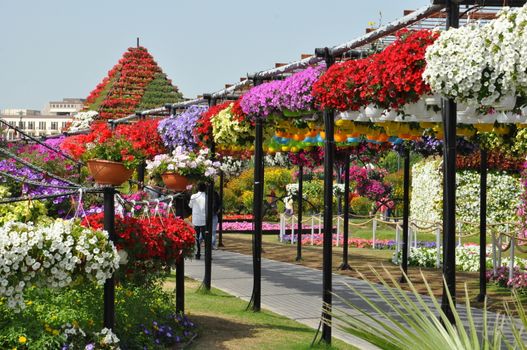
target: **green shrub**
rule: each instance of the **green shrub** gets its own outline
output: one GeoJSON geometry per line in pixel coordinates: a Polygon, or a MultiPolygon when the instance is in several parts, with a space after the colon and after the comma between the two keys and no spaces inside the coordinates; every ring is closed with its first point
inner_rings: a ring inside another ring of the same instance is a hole
{"type": "Polygon", "coordinates": [[[359,215],[369,215],[372,209],[373,202],[371,200],[364,197],[359,196],[352,199],[350,203],[350,207],[353,213],[359,215]]]}

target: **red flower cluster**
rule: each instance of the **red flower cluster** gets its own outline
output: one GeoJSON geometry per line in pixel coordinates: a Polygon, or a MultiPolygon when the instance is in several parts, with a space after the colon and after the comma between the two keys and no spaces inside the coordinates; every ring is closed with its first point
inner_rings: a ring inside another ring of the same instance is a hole
{"type": "MultiPolygon", "coordinates": [[[[129,264],[129,268],[133,269],[135,263],[147,260],[153,260],[166,266],[171,266],[183,257],[191,255],[195,244],[194,231],[191,225],[179,218],[171,216],[165,218],[155,217],[144,219],[139,219],[131,217],[124,217],[116,216],[116,245],[118,249],[124,249],[128,254],[129,264]]],[[[104,214],[94,214],[88,216],[82,221],[82,225],[96,229],[103,229],[103,222],[104,214]]]]}
{"type": "Polygon", "coordinates": [[[422,74],[425,68],[425,52],[427,47],[433,43],[439,34],[429,30],[410,31],[404,30],[397,33],[397,39],[381,52],[364,59],[352,60],[333,65],[313,86],[312,93],[318,105],[322,108],[334,108],[341,111],[358,109],[372,103],[381,108],[397,108],[407,103],[416,102],[420,96],[430,92],[430,87],[422,80],[422,74]]]}
{"type": "MultiPolygon", "coordinates": [[[[504,154],[498,150],[492,150],[488,152],[488,170],[495,170],[519,173],[523,170],[524,159],[504,154]]],[[[480,152],[474,152],[469,155],[458,155],[456,158],[456,167],[461,170],[479,170],[481,161],[480,152]]]]}
{"type": "Polygon", "coordinates": [[[297,152],[289,152],[288,155],[289,159],[293,165],[299,166],[301,165],[307,168],[312,169],[323,164],[324,153],[324,149],[321,147],[316,147],[311,150],[301,150],[297,152]]]}
{"type": "Polygon", "coordinates": [[[205,112],[201,116],[196,123],[196,127],[194,130],[194,136],[198,145],[203,148],[204,147],[210,148],[213,138],[212,133],[212,129],[211,118],[216,115],[221,111],[229,106],[233,102],[227,101],[218,105],[212,106],[205,112]]]}
{"type": "Polygon", "coordinates": [[[138,121],[136,124],[120,124],[113,133],[106,122],[93,123],[91,127],[91,132],[87,134],[71,136],[64,139],[60,146],[61,149],[76,158],[80,158],[86,150],[86,144],[91,143],[102,143],[114,136],[122,136],[132,144],[136,150],[140,150],[145,154],[147,158],[152,158],[158,154],[164,153],[165,149],[162,141],[157,131],[159,120],[151,119],[138,121]]]}
{"type": "Polygon", "coordinates": [[[96,123],[91,124],[91,132],[87,134],[76,135],[65,138],[60,145],[61,150],[65,152],[78,159],[86,152],[86,144],[91,143],[103,143],[107,140],[112,137],[112,132],[108,127],[107,123],[103,122],[96,123]]]}
{"type": "Polygon", "coordinates": [[[367,91],[369,77],[365,72],[369,66],[373,63],[374,56],[363,59],[352,60],[331,66],[320,78],[313,86],[312,93],[315,99],[315,103],[322,109],[327,108],[334,108],[341,111],[350,110],[358,110],[369,103],[367,91]]]}
{"type": "Polygon", "coordinates": [[[153,158],[155,155],[165,153],[166,150],[162,140],[157,130],[158,125],[160,121],[159,119],[146,119],[133,124],[122,124],[117,127],[116,134],[123,136],[129,141],[131,142],[136,150],[140,150],[144,152],[148,158],[153,158]]]}

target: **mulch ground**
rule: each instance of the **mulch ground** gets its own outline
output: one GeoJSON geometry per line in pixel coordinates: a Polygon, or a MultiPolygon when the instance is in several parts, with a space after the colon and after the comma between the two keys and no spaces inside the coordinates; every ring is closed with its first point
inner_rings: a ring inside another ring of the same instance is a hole
{"type": "MultiPolygon", "coordinates": [[[[390,274],[399,278],[402,274],[399,267],[391,263],[390,259],[393,251],[353,248],[349,249],[349,263],[352,269],[343,271],[338,269],[342,261],[342,248],[333,247],[333,272],[357,278],[362,278],[359,272],[369,281],[379,282],[371,268],[373,268],[387,280],[390,274]]],[[[303,246],[301,262],[295,261],[296,255],[296,245],[273,242],[274,238],[264,237],[262,257],[273,260],[298,264],[317,269],[322,269],[322,248],[315,246],[303,246]]],[[[441,269],[409,267],[408,276],[418,291],[423,294],[427,294],[426,287],[421,275],[423,273],[435,296],[440,297],[443,290],[441,269]]],[[[466,284],[472,306],[482,307],[484,303],[478,303],[474,301],[479,292],[479,272],[464,272],[456,271],[456,296],[459,303],[464,303],[465,297],[465,284],[466,284]]],[[[224,245],[223,249],[252,256],[252,248],[251,235],[245,235],[225,234],[223,238],[224,245]]],[[[503,310],[503,303],[511,300],[509,292],[488,286],[488,304],[490,309],[497,311],[503,310]]],[[[410,288],[402,283],[404,289],[410,288]]]]}

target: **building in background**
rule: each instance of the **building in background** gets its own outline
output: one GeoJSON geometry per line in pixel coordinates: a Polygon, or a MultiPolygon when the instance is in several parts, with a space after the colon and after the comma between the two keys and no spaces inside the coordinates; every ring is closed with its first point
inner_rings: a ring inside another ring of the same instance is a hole
{"type": "Polygon", "coordinates": [[[49,115],[67,115],[71,116],[76,113],[83,109],[84,104],[86,99],[74,98],[63,98],[63,101],[52,101],[47,104],[43,109],[42,114],[49,115]]]}
{"type": "MultiPolygon", "coordinates": [[[[84,104],[85,99],[73,98],[65,98],[59,102],[53,101],[49,102],[41,113],[40,111],[27,109],[4,109],[0,111],[0,118],[10,124],[19,128],[29,135],[36,136],[46,136],[61,133],[72,120],[73,115],[82,109],[84,104]]],[[[2,126],[1,131],[2,138],[9,141],[20,139],[22,136],[12,129],[2,126]]]]}

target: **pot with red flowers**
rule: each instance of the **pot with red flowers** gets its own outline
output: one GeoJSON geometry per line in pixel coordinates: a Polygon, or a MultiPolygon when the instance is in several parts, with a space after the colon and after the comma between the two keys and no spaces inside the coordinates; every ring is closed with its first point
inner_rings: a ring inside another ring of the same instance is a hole
{"type": "Polygon", "coordinates": [[[101,143],[90,143],[86,145],[86,152],[82,155],[82,159],[86,161],[89,172],[97,184],[104,185],[108,185],[119,186],[130,178],[134,170],[140,163],[144,159],[144,155],[141,151],[134,149],[132,143],[122,137],[114,136],[101,143]]]}

